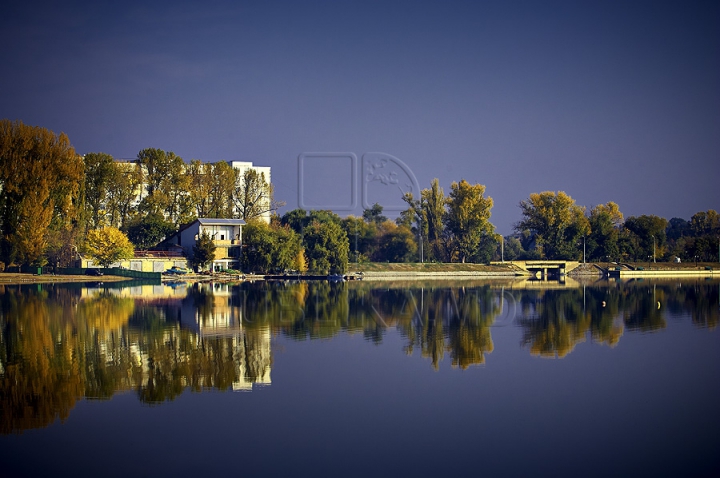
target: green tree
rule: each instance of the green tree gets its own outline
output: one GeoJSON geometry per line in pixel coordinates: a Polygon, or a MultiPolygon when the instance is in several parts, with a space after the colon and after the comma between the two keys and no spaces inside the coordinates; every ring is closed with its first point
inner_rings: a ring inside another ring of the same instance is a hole
{"type": "Polygon", "coordinates": [[[589,219],[590,234],[586,239],[586,247],[587,257],[591,260],[599,261],[606,260],[616,260],[619,256],[619,247],[620,227],[623,222],[623,216],[616,203],[608,202],[608,204],[595,206],[591,211],[589,219]]]}
{"type": "Polygon", "coordinates": [[[125,228],[129,239],[137,249],[148,249],[163,241],[167,237],[175,232],[176,228],[173,223],[168,221],[160,214],[150,214],[144,217],[137,217],[129,220],[125,228]]]}
{"type": "Polygon", "coordinates": [[[350,246],[352,261],[359,262],[370,259],[377,249],[378,235],[378,228],[374,222],[369,223],[360,218],[352,216],[349,216],[342,220],[342,227],[348,237],[350,246]]]}
{"type": "Polygon", "coordinates": [[[520,202],[523,219],[515,225],[515,230],[519,233],[529,230],[542,257],[550,259],[578,259],[582,253],[578,246],[584,236],[590,232],[589,222],[584,213],[584,208],[577,206],[572,198],[562,191],[556,192],[547,191],[540,193],[532,193],[528,199],[520,202]]]}
{"type": "Polygon", "coordinates": [[[307,211],[300,208],[295,209],[287,212],[281,217],[280,221],[282,225],[286,225],[293,229],[297,233],[302,235],[305,227],[309,224],[308,219],[307,211]]]}
{"type": "Polygon", "coordinates": [[[669,220],[668,226],[666,230],[666,238],[669,240],[676,241],[682,237],[690,235],[690,223],[684,219],[675,217],[669,220]]]}
{"type": "Polygon", "coordinates": [[[492,198],[484,198],[485,186],[479,184],[473,185],[462,179],[459,184],[453,181],[447,203],[448,208],[444,220],[445,225],[452,238],[454,253],[462,263],[471,260],[477,262],[489,262],[495,249],[494,227],[489,220],[493,203],[492,198]]]}
{"type": "Polygon", "coordinates": [[[363,209],[363,218],[365,222],[372,223],[379,225],[383,223],[388,220],[386,216],[382,215],[383,208],[380,204],[376,203],[369,209],[363,209]]]}
{"type": "Polygon", "coordinates": [[[503,237],[504,244],[503,247],[502,255],[504,259],[510,261],[518,259],[524,255],[525,251],[520,240],[517,237],[510,235],[503,237]]]}
{"type": "Polygon", "coordinates": [[[107,226],[101,229],[96,229],[88,231],[85,246],[87,252],[93,260],[104,267],[108,267],[112,264],[119,261],[134,258],[134,249],[132,244],[129,240],[126,235],[116,228],[107,226]]]}
{"type": "Polygon", "coordinates": [[[378,249],[375,256],[376,261],[403,262],[411,262],[416,260],[417,256],[417,245],[415,241],[413,233],[406,226],[397,226],[388,220],[382,227],[382,234],[379,238],[378,249]]]}
{"type": "Polygon", "coordinates": [[[668,222],[666,219],[653,215],[642,215],[637,217],[633,216],[629,217],[625,222],[624,228],[629,236],[627,243],[631,245],[624,251],[626,255],[630,256],[635,260],[650,260],[664,257],[666,246],[666,230],[668,222]]]}
{"type": "Polygon", "coordinates": [[[447,260],[447,249],[444,241],[445,229],[446,206],[449,200],[445,197],[443,189],[439,185],[439,181],[436,177],[431,183],[431,188],[421,190],[421,205],[423,213],[422,217],[425,229],[425,236],[429,245],[429,251],[430,257],[436,260],[441,261],[447,260]]]}
{"type": "Polygon", "coordinates": [[[212,239],[207,232],[203,231],[203,232],[198,239],[192,249],[190,260],[193,269],[197,270],[206,268],[215,258],[216,246],[212,239]]]}
{"type": "Polygon", "coordinates": [[[699,212],[693,215],[690,221],[690,228],[694,236],[697,237],[704,235],[715,235],[720,234],[720,217],[716,211],[711,209],[706,212],[699,212]]]}
{"type": "Polygon", "coordinates": [[[307,224],[317,221],[322,223],[327,222],[332,222],[341,226],[342,220],[339,215],[329,210],[313,210],[309,212],[307,220],[307,224]]]}
{"type": "Polygon", "coordinates": [[[301,261],[302,246],[300,236],[288,226],[276,225],[270,225],[258,220],[247,223],[243,230],[243,241],[245,245],[243,249],[243,266],[246,271],[261,272],[290,269],[302,270],[304,266],[301,261]]]}
{"type": "Polygon", "coordinates": [[[413,234],[420,236],[418,248],[422,240],[424,258],[439,261],[447,261],[449,257],[446,240],[448,235],[443,222],[446,214],[447,199],[445,198],[443,189],[439,185],[439,181],[436,177],[432,182],[430,188],[421,190],[420,199],[415,199],[411,193],[406,193],[402,199],[410,206],[407,210],[402,212],[397,222],[411,228],[413,234]]]}
{"type": "Polygon", "coordinates": [[[347,236],[339,224],[333,221],[320,222],[315,220],[306,228],[303,240],[304,241],[309,270],[314,272],[323,273],[344,273],[347,269],[349,249],[349,242],[347,236]]]}

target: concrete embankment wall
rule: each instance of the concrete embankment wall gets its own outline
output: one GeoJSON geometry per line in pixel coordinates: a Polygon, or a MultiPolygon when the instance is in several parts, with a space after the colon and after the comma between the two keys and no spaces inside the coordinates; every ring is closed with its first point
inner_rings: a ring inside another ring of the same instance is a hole
{"type": "Polygon", "coordinates": [[[448,279],[456,280],[467,279],[481,279],[504,278],[514,277],[517,275],[512,271],[492,272],[472,271],[450,272],[416,272],[395,271],[391,272],[365,272],[362,277],[363,280],[389,280],[400,279],[404,280],[421,279],[435,279],[439,280],[448,279]]]}
{"type": "Polygon", "coordinates": [[[639,278],[662,277],[720,277],[720,271],[710,270],[626,270],[616,271],[612,270],[609,273],[609,277],[614,278],[639,278]]]}

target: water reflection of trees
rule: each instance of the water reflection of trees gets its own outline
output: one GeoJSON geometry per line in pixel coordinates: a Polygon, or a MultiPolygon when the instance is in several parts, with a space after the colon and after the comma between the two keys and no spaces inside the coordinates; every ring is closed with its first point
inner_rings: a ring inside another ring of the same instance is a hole
{"type": "Polygon", "coordinates": [[[523,344],[529,348],[532,354],[547,357],[564,357],[579,343],[585,341],[587,337],[596,342],[615,347],[625,330],[647,332],[666,328],[665,308],[675,315],[689,315],[693,323],[699,326],[713,328],[718,324],[718,284],[710,282],[682,283],[631,281],[572,289],[513,292],[521,305],[522,317],[517,320],[523,329],[523,344]]]}
{"type": "Polygon", "coordinates": [[[255,383],[268,383],[271,363],[269,329],[256,329],[241,333],[203,337],[193,330],[181,327],[177,314],[183,309],[195,311],[192,296],[189,304],[154,303],[123,297],[106,291],[87,298],[76,288],[51,286],[0,287],[0,380],[0,433],[10,433],[49,425],[58,419],[65,420],[78,398],[105,399],[122,390],[135,390],[142,402],[155,403],[172,399],[186,389],[248,389],[255,383]]]}
{"type": "Polygon", "coordinates": [[[184,391],[246,389],[269,382],[272,363],[270,336],[277,333],[298,340],[334,337],[337,333],[362,334],[366,340],[379,344],[390,328],[401,332],[407,354],[418,352],[436,368],[447,354],[453,367],[463,368],[482,363],[494,347],[490,329],[508,309],[503,303],[516,302],[519,313],[514,322],[522,328],[522,344],[537,356],[564,357],[585,339],[614,347],[626,331],[654,331],[666,327],[666,313],[687,318],[698,327],[713,328],[718,325],[718,282],[651,283],[639,281],[557,290],[505,290],[489,285],[446,287],[441,283],[403,286],[367,283],[273,283],[262,281],[222,287],[200,284],[190,287],[182,298],[163,298],[151,294],[133,298],[105,290],[88,294],[70,286],[0,286],[0,433],[16,432],[66,419],[78,398],[106,399],[121,390],[133,390],[145,403],[158,403],[175,398],[184,391]]]}
{"type": "Polygon", "coordinates": [[[349,333],[361,333],[369,341],[380,343],[388,328],[398,328],[407,340],[406,351],[411,354],[418,348],[422,356],[429,358],[436,369],[446,352],[450,355],[453,365],[463,368],[484,362],[484,355],[494,350],[489,327],[501,309],[499,295],[488,286],[461,288],[432,287],[427,289],[420,287],[411,288],[376,287],[370,284],[354,284],[314,282],[293,284],[286,283],[274,285],[265,283],[248,284],[237,292],[243,296],[244,314],[249,324],[268,324],[279,332],[295,339],[322,338],[331,337],[342,331],[349,333]]]}

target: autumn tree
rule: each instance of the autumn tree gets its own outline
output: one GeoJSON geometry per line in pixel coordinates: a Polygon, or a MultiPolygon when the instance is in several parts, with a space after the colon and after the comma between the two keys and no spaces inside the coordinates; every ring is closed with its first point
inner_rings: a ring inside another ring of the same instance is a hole
{"type": "Polygon", "coordinates": [[[116,228],[108,226],[101,229],[88,230],[85,246],[87,252],[94,262],[98,263],[104,267],[108,267],[112,264],[119,261],[134,258],[134,249],[132,244],[129,240],[126,235],[116,228]]]}
{"type": "Polygon", "coordinates": [[[111,179],[108,184],[105,207],[108,222],[110,226],[118,228],[124,227],[127,221],[131,219],[136,214],[135,203],[141,188],[144,176],[140,164],[135,162],[117,162],[113,164],[111,179]]]}
{"type": "Polygon", "coordinates": [[[464,263],[467,259],[477,262],[489,262],[495,249],[494,227],[489,220],[493,203],[492,197],[484,197],[485,186],[478,184],[472,185],[465,180],[461,180],[460,183],[455,182],[451,183],[451,191],[447,199],[447,211],[444,219],[444,223],[449,234],[451,234],[453,249],[459,260],[464,263]]]}
{"type": "Polygon", "coordinates": [[[210,204],[212,187],[211,182],[212,168],[212,164],[206,163],[194,158],[187,167],[187,174],[190,179],[190,199],[196,217],[203,218],[214,217],[210,215],[210,204]]]}
{"type": "Polygon", "coordinates": [[[209,183],[210,188],[208,217],[223,218],[233,218],[233,197],[237,176],[237,171],[225,161],[221,161],[213,164],[209,170],[210,174],[209,183]]]}
{"type": "Polygon", "coordinates": [[[238,217],[248,221],[255,218],[260,218],[269,213],[277,210],[286,203],[274,200],[274,189],[273,185],[269,183],[264,173],[249,168],[237,176],[233,197],[233,201],[238,217]]]}
{"type": "Polygon", "coordinates": [[[589,222],[585,215],[583,207],[577,206],[572,198],[563,191],[556,192],[547,191],[540,193],[532,193],[528,199],[520,202],[523,219],[515,225],[515,229],[519,234],[528,229],[534,238],[536,246],[541,252],[542,257],[550,259],[578,259],[582,253],[577,244],[581,244],[582,237],[590,232],[589,222]]]}
{"type": "Polygon", "coordinates": [[[47,235],[52,231],[71,230],[74,238],[81,224],[80,204],[83,180],[83,161],[75,152],[65,134],[57,135],[44,128],[25,125],[19,121],[0,120],[0,234],[0,259],[7,263],[18,261],[26,263],[36,263],[40,262],[47,246],[47,235]]]}
{"type": "Polygon", "coordinates": [[[162,214],[168,217],[173,223],[178,224],[190,218],[192,209],[189,194],[191,179],[185,172],[185,165],[182,158],[173,153],[154,148],[146,148],[138,153],[137,160],[147,173],[144,179],[146,194],[142,199],[138,209],[145,214],[162,214]]]}
{"type": "Polygon", "coordinates": [[[103,153],[89,153],[83,156],[85,172],[85,208],[88,228],[97,228],[104,225],[103,214],[106,208],[106,201],[110,184],[115,178],[115,161],[111,155],[103,153]]]}
{"type": "Polygon", "coordinates": [[[17,256],[20,262],[35,265],[42,266],[46,264],[44,253],[47,246],[48,227],[52,218],[52,210],[48,205],[49,189],[39,180],[37,190],[28,192],[22,200],[19,209],[20,215],[16,231],[11,237],[17,251],[17,256]]]}

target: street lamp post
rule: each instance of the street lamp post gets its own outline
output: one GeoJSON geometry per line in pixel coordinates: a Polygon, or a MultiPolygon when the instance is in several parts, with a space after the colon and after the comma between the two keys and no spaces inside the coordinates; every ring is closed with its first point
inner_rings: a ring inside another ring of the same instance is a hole
{"type": "Polygon", "coordinates": [[[655,264],[656,260],[656,239],[654,235],[652,235],[653,241],[653,261],[655,264]]]}
{"type": "Polygon", "coordinates": [[[583,264],[587,263],[586,262],[586,246],[585,244],[586,236],[583,236],[583,264]]]}

